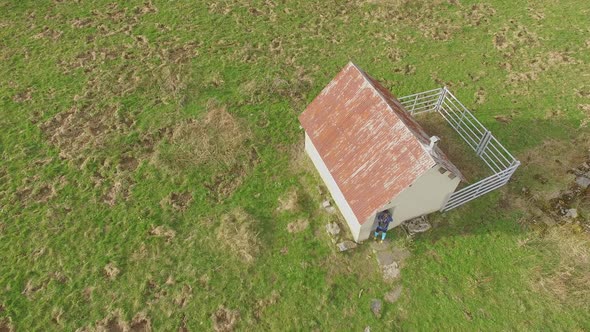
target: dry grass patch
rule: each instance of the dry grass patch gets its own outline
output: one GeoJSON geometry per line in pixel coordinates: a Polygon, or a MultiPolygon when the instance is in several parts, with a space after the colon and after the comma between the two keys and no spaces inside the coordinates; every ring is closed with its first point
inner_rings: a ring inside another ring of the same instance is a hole
{"type": "Polygon", "coordinates": [[[189,205],[193,200],[193,195],[189,192],[173,192],[161,202],[161,205],[167,204],[172,206],[175,209],[179,211],[183,211],[187,209],[189,205]]]}
{"type": "Polygon", "coordinates": [[[280,212],[289,211],[293,211],[297,209],[298,205],[298,196],[297,191],[294,187],[288,191],[281,197],[279,199],[279,205],[276,210],[276,211],[280,212]]]}
{"type": "Polygon", "coordinates": [[[287,226],[287,231],[290,233],[298,233],[304,231],[309,225],[309,221],[306,219],[298,219],[297,221],[289,223],[287,226]]]}
{"type": "Polygon", "coordinates": [[[165,238],[167,242],[169,242],[175,237],[176,233],[175,231],[164,226],[160,225],[161,226],[153,227],[149,230],[149,235],[156,237],[163,238],[165,238]]]}
{"type": "Polygon", "coordinates": [[[246,212],[242,208],[238,208],[229,213],[221,216],[219,225],[217,230],[216,237],[223,248],[242,260],[247,263],[252,263],[260,250],[260,243],[258,237],[258,233],[256,230],[256,221],[246,212]]]}
{"type": "MultiPolygon", "coordinates": [[[[249,133],[239,121],[224,108],[215,108],[204,114],[201,118],[186,121],[179,124],[173,128],[170,140],[170,148],[169,155],[166,155],[164,163],[174,169],[179,170],[189,166],[199,165],[207,163],[230,166],[236,163],[237,159],[243,154],[243,150],[244,142],[250,137],[249,133]]],[[[160,155],[159,160],[164,156],[160,155]]]]}
{"type": "Polygon", "coordinates": [[[233,331],[240,317],[239,311],[229,309],[222,305],[217,310],[211,317],[213,323],[213,327],[214,331],[219,332],[229,332],[233,331]]]}
{"type": "Polygon", "coordinates": [[[110,262],[103,268],[103,272],[105,277],[110,280],[115,280],[120,273],[121,272],[119,268],[112,262],[110,262]]]}
{"type": "Polygon", "coordinates": [[[555,297],[560,303],[581,306],[586,306],[590,301],[590,236],[586,233],[580,233],[568,225],[550,228],[541,239],[541,245],[554,256],[557,265],[547,273],[543,273],[532,282],[535,289],[544,291],[555,297]]]}

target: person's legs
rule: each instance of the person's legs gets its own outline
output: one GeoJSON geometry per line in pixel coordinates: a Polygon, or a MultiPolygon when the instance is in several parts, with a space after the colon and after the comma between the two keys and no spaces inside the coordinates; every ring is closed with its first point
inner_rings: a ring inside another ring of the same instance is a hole
{"type": "Polygon", "coordinates": [[[376,230],[374,233],[374,238],[377,239],[378,237],[378,233],[380,233],[376,230]]]}
{"type": "Polygon", "coordinates": [[[386,233],[384,230],[381,234],[381,240],[384,241],[386,237],[386,233]]]}

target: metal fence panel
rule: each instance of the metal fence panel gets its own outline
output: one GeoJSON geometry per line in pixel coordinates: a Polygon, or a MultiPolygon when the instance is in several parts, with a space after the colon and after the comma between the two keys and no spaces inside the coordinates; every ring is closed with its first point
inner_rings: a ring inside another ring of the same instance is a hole
{"type": "Polygon", "coordinates": [[[434,112],[439,114],[475,152],[475,156],[479,157],[494,174],[457,191],[449,196],[441,211],[447,211],[466,203],[506,184],[520,164],[513,156],[491,133],[447,88],[443,87],[399,98],[400,103],[404,106],[409,113],[413,115],[426,112],[434,112]]]}

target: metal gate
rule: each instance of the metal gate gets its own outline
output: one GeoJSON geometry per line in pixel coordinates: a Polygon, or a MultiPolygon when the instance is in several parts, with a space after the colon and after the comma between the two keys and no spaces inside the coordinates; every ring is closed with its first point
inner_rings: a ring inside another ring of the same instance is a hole
{"type": "Polygon", "coordinates": [[[496,138],[475,117],[446,87],[431,90],[399,98],[401,103],[411,115],[428,112],[434,112],[443,117],[446,121],[474,151],[476,156],[482,160],[494,174],[459,190],[451,194],[440,211],[447,211],[459,206],[485,194],[506,184],[520,164],[496,138]]]}

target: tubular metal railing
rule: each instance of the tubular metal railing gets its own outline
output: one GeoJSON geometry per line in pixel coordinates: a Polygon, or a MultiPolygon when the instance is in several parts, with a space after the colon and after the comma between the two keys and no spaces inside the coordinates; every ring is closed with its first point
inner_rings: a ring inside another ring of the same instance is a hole
{"type": "Polygon", "coordinates": [[[520,163],[492,134],[447,88],[440,88],[402,97],[398,99],[408,112],[412,115],[428,112],[435,112],[441,115],[446,121],[458,134],[493,173],[492,175],[450,194],[440,211],[447,211],[457,207],[485,194],[506,184],[520,164],[520,163]]]}

